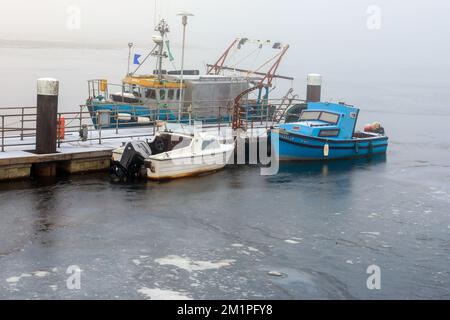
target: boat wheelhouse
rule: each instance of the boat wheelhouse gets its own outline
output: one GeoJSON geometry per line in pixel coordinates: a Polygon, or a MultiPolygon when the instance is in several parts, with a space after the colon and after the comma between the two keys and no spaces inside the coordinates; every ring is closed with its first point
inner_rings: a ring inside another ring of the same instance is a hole
{"type": "Polygon", "coordinates": [[[121,86],[115,86],[116,92],[109,94],[110,88],[105,80],[89,80],[90,99],[86,102],[95,126],[107,127],[149,124],[159,120],[170,121],[179,121],[183,123],[189,123],[193,121],[212,122],[229,121],[231,113],[230,105],[237,95],[249,87],[249,79],[242,77],[232,77],[220,75],[185,75],[181,86],[180,75],[165,75],[160,79],[154,75],[142,76],[128,76],[124,78],[121,86]]]}

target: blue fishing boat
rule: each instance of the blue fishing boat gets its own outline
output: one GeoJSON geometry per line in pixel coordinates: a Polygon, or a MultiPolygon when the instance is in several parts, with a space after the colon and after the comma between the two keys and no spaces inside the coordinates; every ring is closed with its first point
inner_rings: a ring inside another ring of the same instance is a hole
{"type": "MultiPolygon", "coordinates": [[[[257,41],[253,42],[247,38],[236,38],[214,65],[207,65],[207,74],[202,74],[197,70],[165,70],[163,62],[168,59],[173,63],[168,39],[169,27],[164,19],[154,28],[159,34],[152,37],[155,46],[142,61],[138,61],[140,56],[136,53],[135,58],[131,60],[132,43],[129,44],[128,67],[127,73],[120,84],[109,83],[107,79],[96,79],[88,81],[88,89],[89,95],[86,101],[86,106],[92,119],[93,125],[97,128],[131,127],[136,126],[153,125],[158,121],[176,122],[188,124],[198,121],[205,123],[229,123],[232,119],[232,111],[230,107],[238,96],[266,76],[259,68],[255,71],[228,67],[224,64],[232,53],[239,51],[247,43],[257,45],[258,50],[254,50],[252,54],[258,53],[263,46],[268,46],[278,53],[267,62],[277,58],[276,67],[289,47],[278,42],[274,43],[257,41]],[[150,57],[156,57],[156,69],[151,73],[139,74],[137,73],[150,57]],[[137,66],[134,71],[130,71],[130,66],[132,60],[137,66]]],[[[252,98],[246,95],[241,98],[246,101],[243,106],[246,110],[246,115],[250,121],[271,117],[276,108],[268,102],[270,90],[258,86],[257,98],[252,98]]],[[[291,80],[294,78],[272,75],[276,77],[291,80]]],[[[273,73],[277,69],[272,67],[268,73],[273,73]]]]}
{"type": "Polygon", "coordinates": [[[349,105],[341,104],[317,102],[310,102],[300,115],[298,121],[294,122],[281,124],[276,128],[270,129],[270,136],[272,140],[273,152],[277,153],[280,160],[321,160],[342,159],[359,157],[363,157],[386,153],[388,145],[388,137],[385,135],[384,130],[379,123],[366,126],[364,132],[356,132],[355,129],[359,114],[359,109],[349,105]]]}

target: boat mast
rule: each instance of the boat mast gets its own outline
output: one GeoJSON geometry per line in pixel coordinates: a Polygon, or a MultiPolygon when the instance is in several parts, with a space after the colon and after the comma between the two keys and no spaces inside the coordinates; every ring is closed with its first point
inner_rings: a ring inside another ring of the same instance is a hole
{"type": "Polygon", "coordinates": [[[153,41],[157,44],[158,48],[153,55],[157,57],[157,67],[158,79],[162,81],[162,71],[163,59],[168,57],[167,53],[165,52],[164,51],[164,42],[166,33],[170,33],[169,27],[167,23],[164,19],[162,19],[155,28],[155,31],[157,31],[161,34],[159,36],[157,35],[153,36],[153,41]]]}

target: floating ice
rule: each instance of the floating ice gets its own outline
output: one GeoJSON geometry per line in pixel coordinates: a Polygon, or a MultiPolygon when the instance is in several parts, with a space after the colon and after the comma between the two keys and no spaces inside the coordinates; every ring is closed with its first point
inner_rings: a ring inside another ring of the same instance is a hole
{"type": "Polygon", "coordinates": [[[44,277],[48,276],[50,273],[46,271],[36,271],[35,273],[34,271],[34,275],[37,277],[43,278],[44,277]]]}
{"type": "Polygon", "coordinates": [[[285,240],[286,243],[293,244],[299,244],[300,242],[293,240],[287,239],[289,240],[285,240]]]}
{"type": "Polygon", "coordinates": [[[380,232],[361,232],[361,234],[376,236],[379,236],[380,234],[380,232]]]}
{"type": "Polygon", "coordinates": [[[26,273],[24,273],[19,276],[14,276],[7,279],[6,278],[6,282],[10,283],[11,284],[15,284],[19,282],[22,278],[31,277],[31,275],[26,273]]]}
{"type": "Polygon", "coordinates": [[[6,278],[6,282],[11,283],[16,283],[20,281],[21,277],[16,276],[12,276],[14,277],[11,277],[7,279],[6,278]]]}
{"type": "Polygon", "coordinates": [[[141,261],[137,259],[133,259],[132,261],[135,265],[139,266],[141,263],[141,261]]]}
{"type": "Polygon", "coordinates": [[[178,256],[174,255],[170,255],[163,258],[156,259],[155,262],[161,265],[172,265],[189,272],[196,271],[200,271],[213,269],[217,269],[229,266],[235,262],[235,260],[222,260],[214,262],[210,261],[195,261],[188,258],[178,256]]]}

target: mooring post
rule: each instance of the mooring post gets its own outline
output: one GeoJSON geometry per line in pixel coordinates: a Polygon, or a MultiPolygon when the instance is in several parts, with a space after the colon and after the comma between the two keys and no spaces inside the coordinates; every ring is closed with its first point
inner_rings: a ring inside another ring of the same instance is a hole
{"type": "Polygon", "coordinates": [[[3,115],[1,116],[2,122],[2,126],[1,130],[2,134],[2,142],[1,151],[4,152],[5,152],[4,147],[4,134],[5,134],[4,130],[5,132],[4,127],[4,120],[5,116],[3,115]]]}
{"type": "Polygon", "coordinates": [[[321,100],[321,94],[322,76],[319,74],[308,74],[307,79],[307,102],[320,102],[321,100]]]}
{"type": "Polygon", "coordinates": [[[57,125],[59,82],[58,80],[50,78],[42,78],[37,80],[37,104],[36,127],[36,154],[45,154],[56,153],[57,139],[57,125]]]}

